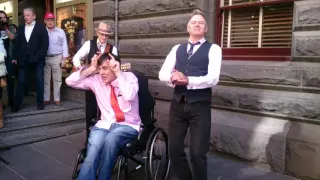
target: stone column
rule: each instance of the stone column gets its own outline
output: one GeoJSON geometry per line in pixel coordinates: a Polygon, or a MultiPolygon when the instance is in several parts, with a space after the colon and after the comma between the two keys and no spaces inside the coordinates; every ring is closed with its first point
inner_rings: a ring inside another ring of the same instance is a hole
{"type": "Polygon", "coordinates": [[[216,24],[216,9],[217,1],[213,0],[197,0],[196,2],[196,6],[203,11],[206,17],[206,18],[208,25],[208,31],[206,34],[206,39],[210,42],[214,42],[214,39],[216,34],[215,30],[216,24]]]}
{"type": "MultiPolygon", "coordinates": [[[[293,59],[292,65],[303,68],[302,81],[302,88],[309,88],[320,89],[320,11],[320,0],[302,0],[294,2],[294,12],[292,54],[293,59]]],[[[301,123],[292,123],[287,136],[286,145],[286,150],[285,173],[302,179],[309,179],[320,180],[320,135],[319,126],[311,124],[301,123]]],[[[316,105],[309,104],[310,107],[315,107],[316,105]]]]}
{"type": "MultiPolygon", "coordinates": [[[[92,8],[93,14],[93,36],[96,36],[96,32],[95,29],[99,24],[101,21],[109,23],[112,25],[114,31],[115,8],[115,4],[114,0],[103,0],[101,1],[94,1],[93,4],[93,10],[92,8]]],[[[114,37],[111,37],[109,41],[112,45],[113,43],[114,37]]],[[[89,27],[87,28],[92,28],[90,27],[89,27]]]]}

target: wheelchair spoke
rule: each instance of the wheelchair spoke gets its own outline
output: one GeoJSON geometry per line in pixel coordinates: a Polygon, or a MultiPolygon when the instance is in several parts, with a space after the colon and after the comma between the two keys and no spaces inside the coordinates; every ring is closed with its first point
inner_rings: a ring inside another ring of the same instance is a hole
{"type": "Polygon", "coordinates": [[[168,153],[167,135],[165,133],[162,129],[157,129],[157,130],[153,135],[152,139],[149,144],[148,151],[147,163],[148,165],[147,169],[148,171],[147,173],[150,180],[162,180],[166,179],[167,175],[169,162],[168,153]]]}

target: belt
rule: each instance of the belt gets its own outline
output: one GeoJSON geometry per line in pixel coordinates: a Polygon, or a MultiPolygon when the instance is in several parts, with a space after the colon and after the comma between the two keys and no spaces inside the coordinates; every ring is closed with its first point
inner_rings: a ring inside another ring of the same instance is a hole
{"type": "Polygon", "coordinates": [[[53,54],[51,55],[46,55],[46,57],[54,57],[60,55],[62,54],[53,54]]]}

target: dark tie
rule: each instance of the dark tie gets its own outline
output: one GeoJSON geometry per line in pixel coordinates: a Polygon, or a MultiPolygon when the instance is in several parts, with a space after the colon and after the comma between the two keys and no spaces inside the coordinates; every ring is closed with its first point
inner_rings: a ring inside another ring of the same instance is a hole
{"type": "Polygon", "coordinates": [[[201,42],[194,43],[194,44],[189,42],[190,46],[190,48],[188,52],[187,51],[188,57],[189,59],[193,53],[193,49],[195,45],[199,45],[200,43],[201,42]]]}
{"type": "Polygon", "coordinates": [[[101,49],[103,45],[98,42],[97,45],[98,50],[97,48],[98,53],[96,54],[101,54],[101,49]]]}

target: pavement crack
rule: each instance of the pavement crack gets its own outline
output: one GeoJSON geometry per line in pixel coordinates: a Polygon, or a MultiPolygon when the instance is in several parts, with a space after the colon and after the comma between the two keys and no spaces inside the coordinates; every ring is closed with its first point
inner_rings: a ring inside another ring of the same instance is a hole
{"type": "Polygon", "coordinates": [[[24,180],[28,180],[26,178],[21,175],[13,169],[11,168],[6,164],[2,162],[0,162],[2,164],[11,171],[22,179],[24,180]]]}
{"type": "Polygon", "coordinates": [[[30,147],[30,148],[39,153],[49,158],[62,165],[63,165],[68,168],[72,170],[73,170],[73,167],[71,167],[58,160],[53,157],[51,157],[51,156],[40,151],[32,147],[30,147]]]}

